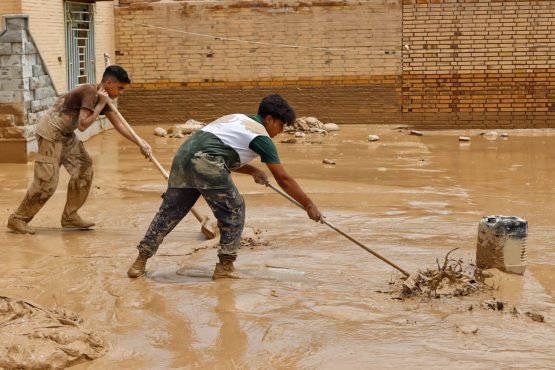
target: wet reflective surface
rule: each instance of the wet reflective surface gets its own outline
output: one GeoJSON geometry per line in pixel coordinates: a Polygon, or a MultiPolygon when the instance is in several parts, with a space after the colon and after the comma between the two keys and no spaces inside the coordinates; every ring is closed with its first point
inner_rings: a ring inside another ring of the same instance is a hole
{"type": "MultiPolygon", "coordinates": [[[[343,126],[338,133],[316,138],[323,144],[277,144],[284,165],[321,208],[328,220],[409,272],[419,267],[431,266],[451,248],[460,247],[454,257],[474,260],[478,222],[482,216],[494,214],[519,216],[529,221],[528,266],[525,276],[503,275],[496,290],[474,297],[398,301],[383,292],[399,273],[326,226],[315,223],[282,196],[255,183],[248,175],[233,175],[247,203],[247,227],[262,229],[270,245],[241,249],[236,267],[245,274],[243,280],[211,282],[210,276],[217,258],[215,248],[189,253],[203,241],[198,222],[190,215],[173,231],[147,265],[148,277],[131,280],[125,274],[136,255],[136,247],[160,204],[165,182],[154,166],[141,157],[137,149],[111,129],[84,144],[94,160],[93,190],[81,214],[98,222],[93,231],[62,231],[59,224],[66,194],[67,174],[63,169],[58,191],[30,224],[38,229],[34,237],[1,231],[3,254],[0,276],[0,295],[30,300],[48,307],[59,306],[80,314],[91,328],[105,337],[109,347],[105,357],[73,367],[77,369],[279,368],[358,369],[410,366],[422,368],[550,368],[555,362],[555,230],[554,152],[555,136],[550,130],[509,131],[509,137],[490,140],[475,131],[426,132],[421,138],[389,127],[343,126]],[[480,302],[494,297],[507,303],[502,313],[480,308],[480,302]],[[528,310],[544,314],[546,322],[538,324],[525,315],[528,310]],[[471,143],[459,143],[458,135],[472,136],[471,143]],[[381,141],[367,142],[368,134],[379,134],[381,141]],[[336,160],[336,165],[322,164],[323,157],[336,160]],[[469,334],[462,326],[478,328],[478,332],[469,334]],[[521,315],[509,314],[515,306],[521,315]]],[[[5,226],[8,216],[22,198],[32,178],[32,163],[26,166],[0,164],[0,222],[5,226]]],[[[152,136],[153,127],[140,127],[138,132],[151,143],[157,157],[167,169],[181,140],[152,136]]],[[[196,204],[202,213],[210,212],[204,202],[196,204]]],[[[291,136],[279,135],[276,142],[291,136]]]]}

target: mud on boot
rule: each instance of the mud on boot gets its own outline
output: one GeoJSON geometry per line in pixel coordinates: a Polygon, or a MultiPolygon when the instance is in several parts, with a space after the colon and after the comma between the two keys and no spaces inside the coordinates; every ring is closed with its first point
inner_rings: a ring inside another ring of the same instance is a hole
{"type": "Polygon", "coordinates": [[[232,261],[219,260],[220,262],[216,264],[214,272],[211,280],[226,279],[240,279],[241,275],[237,272],[236,272],[232,261]]]}
{"type": "Polygon", "coordinates": [[[75,214],[69,218],[62,216],[61,222],[62,228],[82,229],[86,229],[95,226],[95,222],[90,221],[82,219],[79,215],[75,214]]]}
{"type": "Polygon", "coordinates": [[[130,267],[127,273],[128,277],[131,278],[136,278],[141,276],[145,274],[146,264],[147,261],[149,257],[146,256],[139,253],[138,257],[130,267]]]}
{"type": "Polygon", "coordinates": [[[14,232],[20,234],[35,234],[35,230],[30,225],[29,227],[28,222],[27,222],[21,219],[15,217],[14,214],[11,214],[8,219],[7,227],[14,232]]]}

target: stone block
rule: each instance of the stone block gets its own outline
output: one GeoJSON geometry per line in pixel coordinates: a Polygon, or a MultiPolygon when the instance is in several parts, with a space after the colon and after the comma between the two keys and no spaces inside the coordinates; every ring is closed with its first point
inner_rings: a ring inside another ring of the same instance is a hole
{"type": "Polygon", "coordinates": [[[6,91],[27,90],[29,89],[29,79],[25,78],[26,79],[20,78],[12,78],[10,79],[2,80],[1,87],[2,85],[2,90],[6,91]]]}
{"type": "Polygon", "coordinates": [[[53,85],[52,84],[49,76],[45,75],[41,75],[43,76],[35,77],[31,77],[30,80],[30,89],[33,90],[44,87],[53,85]]]}
{"type": "Polygon", "coordinates": [[[11,75],[12,71],[10,67],[4,67],[0,68],[0,81],[6,79],[11,78],[11,75]]]}
{"type": "Polygon", "coordinates": [[[10,67],[20,65],[22,64],[22,56],[20,55],[8,55],[4,56],[0,56],[0,67],[10,67]]]}
{"type": "Polygon", "coordinates": [[[27,66],[32,66],[37,64],[37,54],[23,54],[21,57],[21,61],[22,65],[27,66]]]}
{"type": "Polygon", "coordinates": [[[17,30],[10,30],[8,29],[4,34],[0,35],[0,42],[11,42],[9,43],[16,42],[24,42],[28,41],[27,35],[25,31],[17,30]]]}
{"type": "Polygon", "coordinates": [[[45,87],[37,88],[34,92],[34,100],[40,100],[45,99],[51,97],[55,97],[56,95],[55,91],[54,90],[51,86],[49,86],[45,87]]]}
{"type": "Polygon", "coordinates": [[[29,28],[28,27],[28,17],[26,16],[14,16],[10,17],[5,17],[6,27],[7,31],[24,31],[29,28]]]}
{"type": "Polygon", "coordinates": [[[0,127],[10,127],[15,125],[15,121],[14,116],[13,114],[0,114],[0,127]]]}
{"type": "Polygon", "coordinates": [[[34,72],[33,66],[25,65],[27,66],[23,66],[20,68],[22,77],[25,78],[29,78],[33,76],[33,70],[34,72]]]}
{"type": "Polygon", "coordinates": [[[37,49],[32,41],[28,41],[24,43],[24,50],[28,53],[37,53],[37,49]]]}
{"type": "Polygon", "coordinates": [[[14,103],[15,101],[14,92],[12,91],[0,91],[0,103],[14,103]]]}
{"type": "Polygon", "coordinates": [[[38,64],[33,66],[32,67],[32,75],[36,77],[38,77],[46,74],[42,65],[43,64],[38,64]]]}
{"type": "Polygon", "coordinates": [[[12,46],[12,54],[25,54],[24,45],[24,43],[20,42],[15,42],[11,44],[12,46]]]}
{"type": "Polygon", "coordinates": [[[14,102],[23,104],[24,102],[28,102],[32,100],[33,100],[33,93],[28,90],[16,90],[18,91],[14,91],[14,102]]]}
{"type": "Polygon", "coordinates": [[[41,117],[44,115],[44,111],[40,111],[42,112],[30,113],[28,115],[28,125],[35,125],[39,123],[41,117]]]}
{"type": "Polygon", "coordinates": [[[12,45],[11,43],[3,42],[1,43],[0,44],[0,55],[11,55],[12,53],[12,45]]]}
{"type": "Polygon", "coordinates": [[[34,113],[46,110],[51,107],[54,102],[57,99],[53,97],[44,99],[40,100],[37,100],[31,101],[31,105],[30,110],[34,113]]]}

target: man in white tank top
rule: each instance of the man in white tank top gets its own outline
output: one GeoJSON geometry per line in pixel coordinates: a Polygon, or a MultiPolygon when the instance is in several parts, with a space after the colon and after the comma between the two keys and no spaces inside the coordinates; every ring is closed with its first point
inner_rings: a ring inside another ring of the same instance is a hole
{"type": "Polygon", "coordinates": [[[234,184],[230,175],[230,171],[252,175],[256,183],[265,184],[268,180],[265,172],[247,163],[259,156],[266,165],[281,188],[305,207],[308,217],[315,221],[322,221],[322,216],[317,207],[296,182],[285,170],[280,161],[278,153],[271,138],[283,131],[284,126],[292,124],[295,120],[295,112],[280,95],[271,95],[264,98],[260,103],[257,115],[232,114],[222,117],[211,123],[190,137],[178,150],[173,160],[167,189],[161,206],[144,237],[138,245],[139,255],[128,271],[128,277],[135,278],[144,274],[147,260],[154,255],[164,238],[186,215],[199,197],[203,196],[216,217],[221,233],[218,252],[219,261],[216,265],[212,278],[239,278],[232,263],[236,260],[245,218],[245,208],[243,199],[234,184]]]}

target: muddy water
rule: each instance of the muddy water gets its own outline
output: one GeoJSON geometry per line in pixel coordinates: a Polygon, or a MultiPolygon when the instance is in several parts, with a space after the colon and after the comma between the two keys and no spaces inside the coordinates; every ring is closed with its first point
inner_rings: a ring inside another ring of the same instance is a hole
{"type": "MultiPolygon", "coordinates": [[[[66,195],[67,173],[62,176],[60,188],[32,223],[38,230],[35,237],[1,233],[3,254],[0,272],[0,295],[29,300],[47,307],[60,307],[77,313],[109,344],[105,357],[73,367],[77,369],[294,368],[395,368],[408,365],[419,368],[550,368],[555,362],[555,224],[554,157],[555,136],[550,131],[511,131],[508,139],[487,140],[475,131],[426,132],[421,138],[388,127],[352,126],[322,139],[322,145],[278,144],[284,164],[319,205],[330,221],[409,271],[431,265],[451,248],[460,247],[454,257],[473,259],[479,218],[491,214],[515,215],[529,220],[528,267],[525,277],[509,276],[502,279],[497,290],[478,296],[451,299],[399,301],[384,293],[397,272],[327,227],[310,222],[304,214],[279,195],[254,183],[247,175],[234,177],[247,202],[247,226],[264,230],[269,246],[242,249],[237,265],[247,277],[243,280],[212,282],[209,277],[217,257],[214,249],[188,253],[202,241],[199,224],[190,216],[177,227],[147,266],[148,277],[130,281],[125,274],[136,253],[135,248],[159,205],[164,183],[159,173],[113,130],[92,139],[85,144],[94,161],[95,176],[92,193],[81,214],[98,221],[94,232],[60,231],[59,221],[66,195]],[[479,303],[492,297],[507,302],[507,313],[481,309],[479,303]],[[534,322],[524,314],[527,310],[545,314],[546,323],[534,322]],[[366,142],[368,133],[381,135],[380,142],[366,142]],[[191,277],[174,273],[182,267],[194,272],[191,277]],[[458,135],[473,136],[470,143],[459,144],[458,135]],[[336,160],[336,166],[321,164],[323,157],[336,160]],[[521,314],[515,317],[508,312],[515,306],[521,314]]],[[[32,165],[4,165],[0,165],[0,221],[4,226],[10,211],[17,205],[32,177],[32,165]]],[[[152,137],[152,126],[138,130],[152,143],[156,155],[167,168],[181,140],[152,137]]],[[[198,203],[200,212],[209,212],[205,203],[198,203]]]]}

